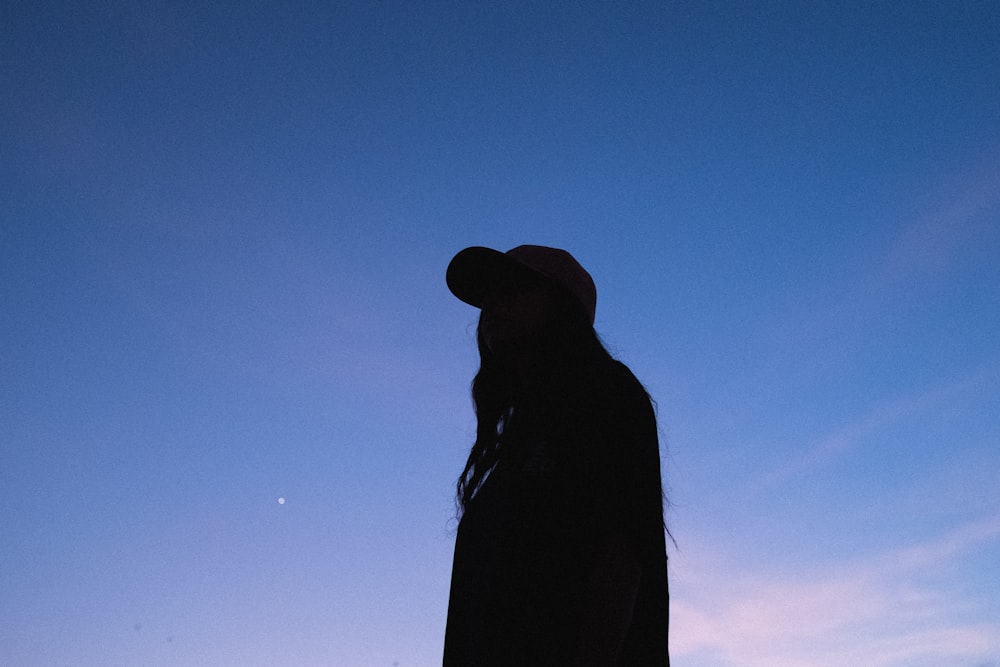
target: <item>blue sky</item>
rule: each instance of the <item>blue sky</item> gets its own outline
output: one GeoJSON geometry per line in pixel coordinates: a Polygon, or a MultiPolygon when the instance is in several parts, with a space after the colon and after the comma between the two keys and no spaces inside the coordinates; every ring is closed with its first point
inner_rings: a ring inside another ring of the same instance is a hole
{"type": "Polygon", "coordinates": [[[569,248],[591,272],[599,288],[597,327],[612,351],[632,367],[657,401],[671,508],[672,656],[681,667],[1000,665],[1000,124],[1000,14],[993,3],[548,3],[141,3],[8,3],[3,10],[0,137],[0,535],[0,663],[20,666],[97,665],[423,666],[440,663],[454,532],[453,486],[474,432],[467,386],[476,368],[475,311],[454,299],[443,284],[446,263],[462,246],[536,243],[569,248]]]}

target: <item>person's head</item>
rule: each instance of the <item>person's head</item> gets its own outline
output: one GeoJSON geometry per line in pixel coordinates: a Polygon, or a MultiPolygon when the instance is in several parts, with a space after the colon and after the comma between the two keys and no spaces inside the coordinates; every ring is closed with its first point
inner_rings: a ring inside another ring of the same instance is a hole
{"type": "Polygon", "coordinates": [[[482,298],[479,325],[479,332],[484,346],[493,353],[514,352],[535,340],[554,318],[555,298],[552,287],[537,277],[526,274],[510,277],[495,285],[482,298]]]}
{"type": "Polygon", "coordinates": [[[552,420],[565,417],[589,387],[588,374],[610,358],[593,328],[597,291],[590,276],[567,251],[539,246],[520,246],[504,254],[485,248],[469,248],[457,254],[448,267],[447,282],[452,292],[462,300],[481,309],[478,338],[481,366],[473,381],[472,393],[478,421],[477,439],[458,486],[461,505],[470,500],[482,478],[499,457],[501,433],[516,407],[546,411],[552,420]],[[537,405],[544,398],[545,406],[537,405]]]}
{"type": "Polygon", "coordinates": [[[503,357],[522,356],[557,343],[564,349],[569,340],[558,340],[566,337],[579,338],[581,333],[592,331],[596,307],[596,288],[589,274],[567,251],[543,246],[521,245],[505,253],[482,247],[472,247],[459,252],[448,266],[447,285],[458,298],[481,309],[479,337],[482,351],[503,357]]]}

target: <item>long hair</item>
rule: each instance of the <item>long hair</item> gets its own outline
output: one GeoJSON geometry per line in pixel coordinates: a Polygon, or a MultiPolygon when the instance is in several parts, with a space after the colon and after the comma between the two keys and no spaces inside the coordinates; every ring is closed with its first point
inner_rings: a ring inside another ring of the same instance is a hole
{"type": "Polygon", "coordinates": [[[590,323],[588,315],[575,299],[555,288],[552,293],[553,314],[541,329],[519,352],[522,362],[532,366],[531,384],[527,385],[510,358],[489,348],[485,343],[481,325],[476,333],[481,364],[472,384],[472,396],[477,422],[476,438],[464,469],[457,482],[457,506],[461,516],[491,471],[504,455],[504,434],[515,411],[522,408],[534,409],[536,413],[554,415],[572,413],[581,406],[586,392],[593,388],[592,375],[614,361],[590,323]]]}

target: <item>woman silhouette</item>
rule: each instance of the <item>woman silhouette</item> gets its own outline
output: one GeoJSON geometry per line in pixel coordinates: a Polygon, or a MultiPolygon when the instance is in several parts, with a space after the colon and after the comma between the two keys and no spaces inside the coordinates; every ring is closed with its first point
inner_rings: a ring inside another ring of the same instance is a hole
{"type": "Polygon", "coordinates": [[[456,540],[443,661],[445,667],[618,666],[667,667],[668,593],[662,491],[656,422],[649,396],[627,367],[611,358],[593,329],[597,293],[591,277],[567,251],[525,244],[504,253],[477,246],[460,251],[447,269],[447,285],[460,300],[482,309],[477,333],[481,364],[471,388],[478,423],[476,439],[456,488],[460,521],[456,540]]]}

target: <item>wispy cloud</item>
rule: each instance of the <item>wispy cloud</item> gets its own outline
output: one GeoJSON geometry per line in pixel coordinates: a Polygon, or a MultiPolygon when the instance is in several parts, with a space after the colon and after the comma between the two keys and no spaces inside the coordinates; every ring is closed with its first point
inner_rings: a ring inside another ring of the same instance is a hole
{"type": "Polygon", "coordinates": [[[900,667],[904,665],[955,664],[979,665],[1000,658],[1000,622],[945,583],[931,582],[925,573],[959,565],[961,557],[978,549],[996,548],[1000,535],[1000,514],[961,527],[936,539],[877,554],[873,557],[840,566],[781,576],[757,574],[717,563],[711,568],[699,564],[712,561],[711,557],[695,562],[691,549],[678,569],[680,590],[672,605],[672,653],[687,664],[736,665],[743,667],[840,667],[845,664],[872,667],[900,667]]]}
{"type": "Polygon", "coordinates": [[[987,170],[970,168],[970,173],[962,178],[957,185],[942,187],[925,213],[915,219],[897,235],[887,252],[881,265],[882,282],[894,283],[911,278],[916,274],[942,271],[960,259],[961,249],[973,243],[982,235],[988,233],[994,222],[988,214],[1000,205],[1000,170],[991,165],[987,170]]]}
{"type": "Polygon", "coordinates": [[[969,372],[913,395],[882,401],[854,421],[814,440],[803,446],[797,456],[766,472],[750,485],[750,494],[774,487],[787,480],[812,471],[848,455],[870,435],[904,417],[926,411],[961,393],[1000,376],[1000,359],[992,359],[969,372]]]}

